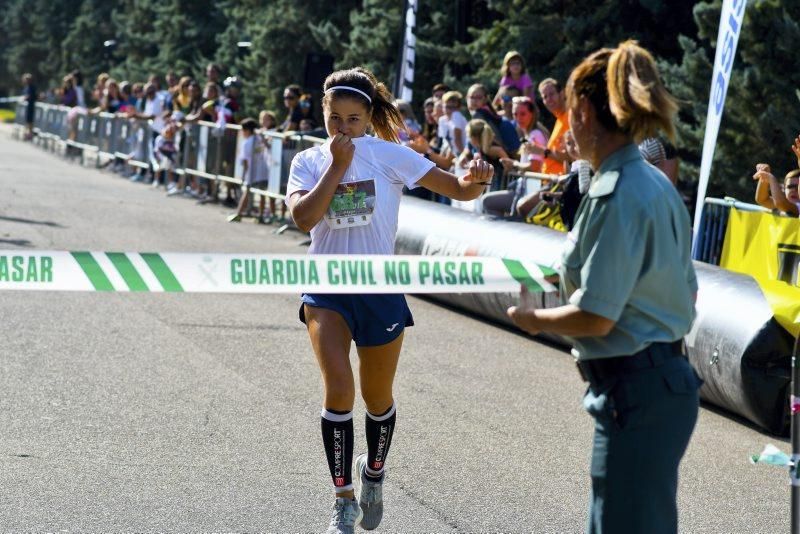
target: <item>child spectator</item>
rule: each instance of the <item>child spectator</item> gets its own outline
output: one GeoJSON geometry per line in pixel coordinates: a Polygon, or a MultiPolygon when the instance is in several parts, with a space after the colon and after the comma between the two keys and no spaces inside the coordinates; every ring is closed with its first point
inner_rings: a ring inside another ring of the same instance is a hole
{"type": "MultiPolygon", "coordinates": [[[[261,136],[255,134],[258,124],[253,118],[246,118],[241,123],[243,140],[237,159],[242,163],[242,174],[243,190],[238,205],[237,212],[228,217],[228,222],[239,222],[249,202],[251,188],[264,189],[268,188],[269,174],[269,168],[267,162],[267,151],[261,136]]],[[[265,212],[265,197],[260,194],[259,211],[257,222],[262,223],[267,222],[264,218],[265,212]]]]}
{"type": "Polygon", "coordinates": [[[276,115],[273,111],[263,110],[259,114],[259,124],[261,129],[262,137],[265,132],[277,130],[277,120],[276,115]]]}
{"type": "Polygon", "coordinates": [[[513,121],[513,99],[521,95],[519,89],[514,86],[501,86],[495,99],[496,101],[499,97],[500,103],[498,107],[498,114],[507,119],[513,121]]]}
{"type": "Polygon", "coordinates": [[[438,137],[446,141],[453,153],[459,155],[465,150],[467,141],[466,132],[467,120],[461,112],[462,98],[461,92],[453,91],[449,91],[442,96],[445,114],[439,120],[438,137]]]}
{"type": "MultiPolygon", "coordinates": [[[[519,91],[521,96],[534,97],[534,83],[526,71],[524,59],[517,51],[509,51],[505,56],[501,70],[501,78],[499,84],[500,87],[516,87],[519,91]]],[[[496,107],[500,107],[499,92],[492,104],[496,107]]]]}
{"type": "MultiPolygon", "coordinates": [[[[164,105],[163,101],[158,94],[156,85],[150,82],[144,87],[145,95],[144,99],[138,103],[137,112],[132,116],[135,118],[150,121],[149,125],[150,129],[150,142],[154,143],[155,137],[161,134],[164,127],[164,105]]],[[[154,170],[154,175],[153,186],[156,187],[159,185],[158,175],[154,170]]],[[[155,147],[151,143],[150,148],[155,147]]]]}
{"type": "Polygon", "coordinates": [[[502,145],[496,137],[494,131],[488,123],[480,119],[473,119],[467,124],[466,129],[468,141],[467,147],[462,153],[459,159],[459,166],[466,168],[470,160],[475,158],[482,159],[492,164],[495,170],[493,183],[501,183],[503,168],[501,161],[502,158],[508,158],[508,155],[502,145]]]}
{"type": "Polygon", "coordinates": [[[177,127],[174,123],[170,122],[164,126],[161,134],[156,137],[153,150],[154,168],[158,171],[165,171],[167,175],[166,179],[167,187],[167,195],[172,196],[182,192],[184,178],[182,175],[180,181],[176,186],[174,172],[177,160],[177,149],[175,138],[177,127]]]}
{"type": "Polygon", "coordinates": [[[301,133],[307,134],[317,129],[316,121],[312,118],[304,118],[300,120],[299,130],[297,130],[301,133]]]}
{"type": "Polygon", "coordinates": [[[298,105],[302,115],[302,119],[309,119],[314,120],[313,98],[311,94],[305,93],[307,94],[302,94],[298,101],[298,105]]]}
{"type": "Polygon", "coordinates": [[[789,216],[800,217],[800,197],[798,193],[798,184],[800,180],[800,169],[794,169],[785,175],[783,186],[772,173],[769,164],[758,164],[753,178],[758,181],[755,198],[757,204],[771,210],[779,210],[789,216]]]}

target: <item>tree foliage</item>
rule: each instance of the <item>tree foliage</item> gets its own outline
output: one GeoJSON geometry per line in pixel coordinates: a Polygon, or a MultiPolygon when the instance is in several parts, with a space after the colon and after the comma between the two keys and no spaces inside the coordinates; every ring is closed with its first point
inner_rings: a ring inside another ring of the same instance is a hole
{"type": "MultiPolygon", "coordinates": [[[[213,61],[223,66],[223,76],[236,75],[244,81],[244,108],[252,116],[265,107],[280,111],[282,87],[304,81],[306,55],[314,52],[334,56],[336,69],[364,64],[392,87],[403,30],[402,2],[398,0],[123,0],[0,0],[0,94],[18,92],[21,73],[32,72],[40,89],[56,87],[64,74],[78,67],[85,73],[87,86],[99,72],[109,72],[119,80],[143,81],[151,73],[162,75],[169,70],[203,79],[205,64],[213,61]],[[108,39],[117,41],[115,50],[103,46],[108,39]],[[239,41],[251,41],[249,50],[236,46],[239,41]]],[[[658,58],[666,83],[681,102],[678,146],[684,165],[683,178],[692,181],[699,166],[721,0],[419,0],[417,61],[414,87],[418,107],[434,83],[444,81],[463,91],[474,81],[496,86],[503,54],[512,48],[521,52],[535,81],[551,76],[564,81],[574,65],[589,52],[631,38],[637,39],[658,58]]],[[[792,49],[800,40],[800,3],[780,0],[751,0],[748,5],[712,172],[711,193],[751,197],[751,170],[756,161],[768,161],[780,174],[795,164],[788,147],[800,130],[800,71],[792,49]]],[[[306,87],[316,93],[320,87],[306,87]]]]}

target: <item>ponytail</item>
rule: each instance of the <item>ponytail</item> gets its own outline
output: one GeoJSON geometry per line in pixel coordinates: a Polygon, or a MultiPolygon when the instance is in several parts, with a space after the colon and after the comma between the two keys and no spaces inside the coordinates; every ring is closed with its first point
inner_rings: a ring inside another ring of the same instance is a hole
{"type": "Polygon", "coordinates": [[[469,139],[476,138],[480,139],[480,146],[476,148],[485,156],[493,144],[496,138],[493,130],[490,125],[486,121],[479,119],[473,119],[467,123],[466,132],[469,139]]]}
{"type": "Polygon", "coordinates": [[[392,102],[392,96],[387,87],[376,78],[372,72],[362,67],[357,67],[352,69],[337,71],[327,77],[323,86],[325,93],[322,104],[327,106],[332,98],[350,98],[360,100],[371,111],[371,124],[378,137],[384,140],[392,142],[399,142],[397,131],[405,127],[402,116],[397,108],[392,102]],[[331,87],[350,87],[368,95],[370,101],[358,92],[344,89],[338,89],[328,92],[331,87]]]}
{"type": "Polygon", "coordinates": [[[675,130],[673,121],[678,109],[677,102],[662,84],[654,58],[647,50],[639,46],[636,41],[628,40],[619,45],[610,56],[607,69],[609,102],[611,110],[622,130],[630,133],[637,140],[656,136],[659,129],[670,138],[674,140],[675,130]]]}
{"type": "Polygon", "coordinates": [[[595,108],[598,120],[610,132],[621,132],[630,136],[637,142],[649,137],[656,137],[660,129],[673,141],[675,134],[674,119],[679,105],[662,83],[653,56],[634,40],[622,42],[616,49],[600,49],[583,60],[572,72],[567,87],[568,107],[575,108],[580,97],[588,98],[595,108]]]}

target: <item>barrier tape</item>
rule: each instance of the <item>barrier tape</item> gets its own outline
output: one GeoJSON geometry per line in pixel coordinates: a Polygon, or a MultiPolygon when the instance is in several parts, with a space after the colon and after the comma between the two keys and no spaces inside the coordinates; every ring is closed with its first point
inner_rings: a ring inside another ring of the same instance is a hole
{"type": "Polygon", "coordinates": [[[472,257],[389,255],[324,255],[278,254],[262,255],[240,254],[85,252],[0,250],[0,290],[30,290],[154,292],[265,293],[358,293],[367,294],[390,293],[475,293],[518,292],[521,283],[533,292],[555,291],[555,287],[546,279],[557,275],[553,269],[526,261],[485,257],[472,257]]]}

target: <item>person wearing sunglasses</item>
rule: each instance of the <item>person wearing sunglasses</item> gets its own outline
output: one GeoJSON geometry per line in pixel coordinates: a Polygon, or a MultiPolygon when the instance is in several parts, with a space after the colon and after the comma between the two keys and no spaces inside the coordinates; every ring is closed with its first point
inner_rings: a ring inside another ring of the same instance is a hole
{"type": "Polygon", "coordinates": [[[301,107],[299,105],[302,90],[299,85],[291,84],[284,89],[283,96],[284,105],[287,110],[286,118],[279,128],[281,132],[292,131],[297,131],[299,128],[299,123],[304,117],[301,107]]]}

